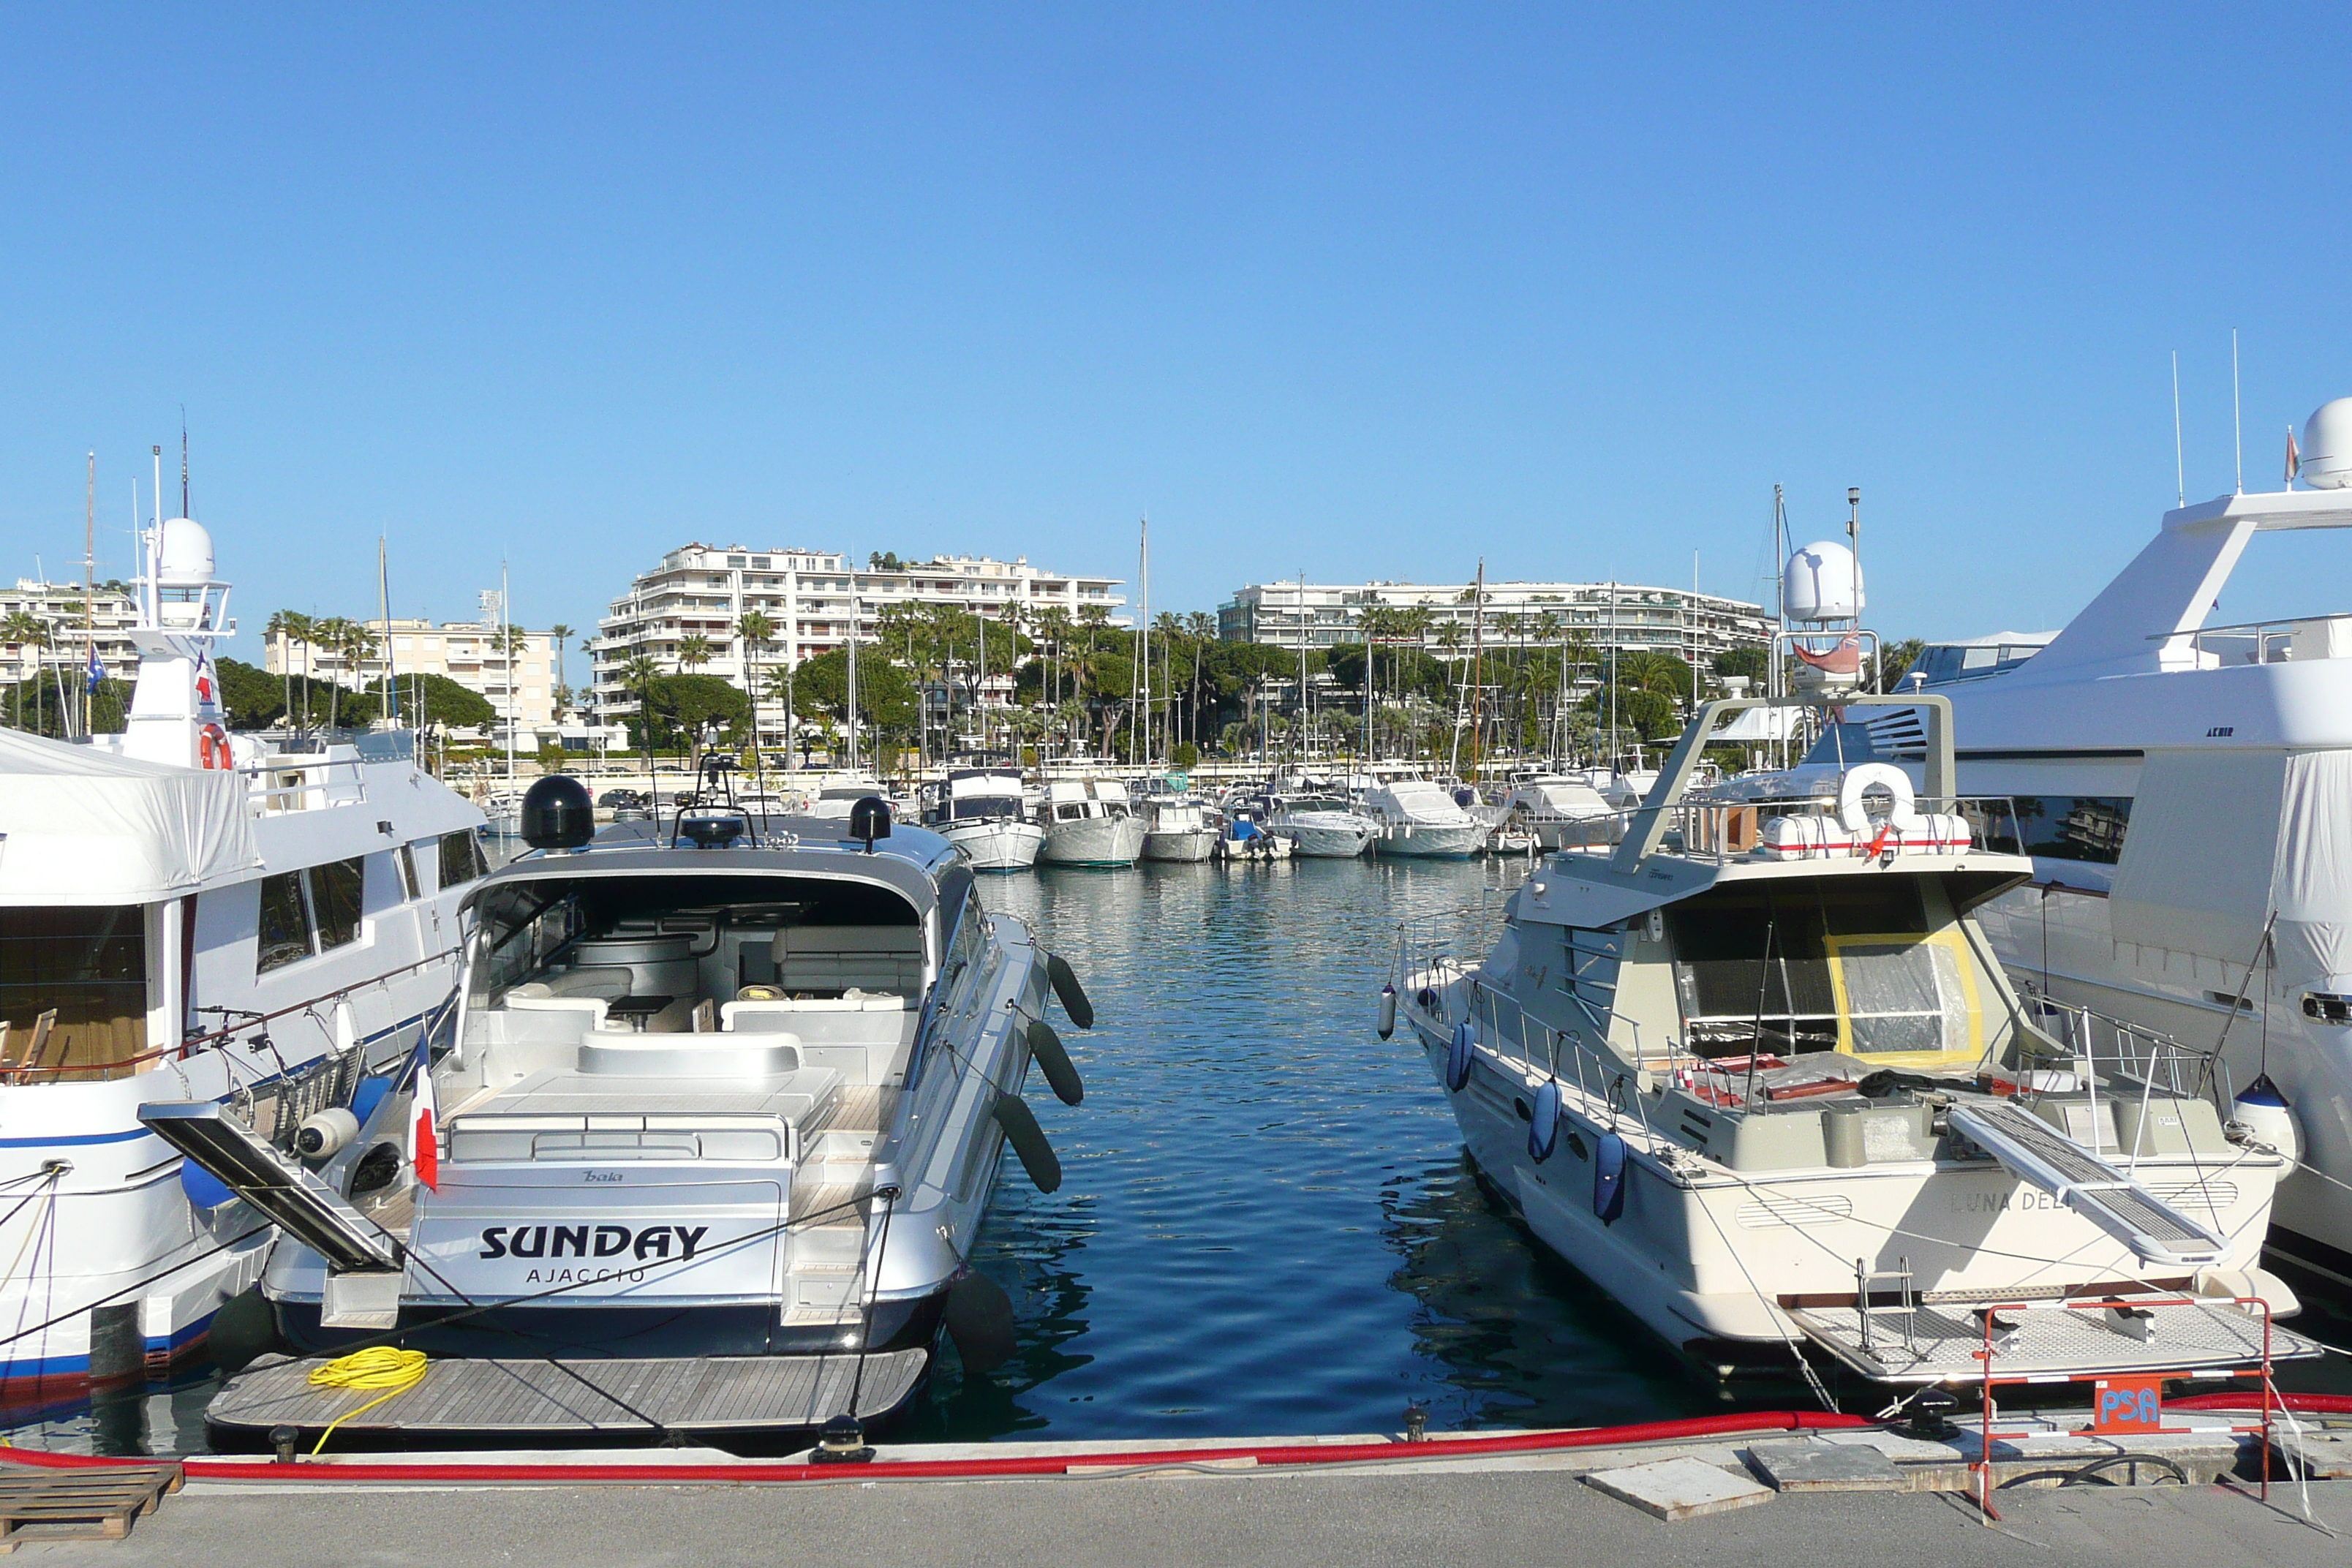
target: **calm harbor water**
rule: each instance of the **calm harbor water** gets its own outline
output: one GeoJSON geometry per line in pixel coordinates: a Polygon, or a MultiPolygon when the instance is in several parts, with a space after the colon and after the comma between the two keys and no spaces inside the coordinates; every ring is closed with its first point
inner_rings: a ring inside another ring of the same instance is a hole
{"type": "MultiPolygon", "coordinates": [[[[1465,952],[1483,951],[1527,862],[1297,862],[1272,867],[1148,866],[1118,872],[1053,868],[983,880],[984,901],[1029,922],[1076,966],[1097,1006],[1097,1028],[1081,1035],[1055,1014],[1087,1082],[1084,1104],[1068,1109],[1038,1086],[1031,1100],[1064,1164],[1062,1189],[1040,1195],[1009,1155],[975,1259],[1014,1300],[1021,1347],[1012,1363],[983,1377],[964,1376],[950,1350],[901,1437],[1165,1437],[1395,1431],[1412,1403],[1439,1429],[1603,1424],[1731,1408],[1811,1403],[1794,1377],[1721,1384],[1683,1364],[1507,1217],[1465,1166],[1452,1119],[1420,1055],[1403,1037],[1381,1043],[1370,1024],[1401,921],[1457,922],[1465,952]]],[[[198,1371],[174,1388],[137,1391],[19,1432],[16,1442],[109,1451],[198,1451],[214,1378],[198,1371]]],[[[2352,1338],[2343,1310],[2315,1301],[2297,1327],[2342,1344],[2352,1338]]],[[[2286,1386],[2346,1386],[2340,1363],[2282,1376],[2286,1386]]]]}

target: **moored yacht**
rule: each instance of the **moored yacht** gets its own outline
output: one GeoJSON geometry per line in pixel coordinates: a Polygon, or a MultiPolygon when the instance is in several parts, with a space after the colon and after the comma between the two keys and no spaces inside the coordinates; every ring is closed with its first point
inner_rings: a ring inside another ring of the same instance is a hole
{"type": "Polygon", "coordinates": [[[1141,857],[1147,826],[1136,814],[1124,784],[1113,778],[1053,779],[1045,785],[1037,808],[1039,823],[1045,835],[1037,858],[1044,863],[1107,868],[1131,866],[1141,857]]]}
{"type": "Polygon", "coordinates": [[[1541,773],[1516,781],[1502,805],[1505,824],[1532,835],[1537,847],[1546,852],[1605,841],[1607,828],[1617,821],[1620,811],[1584,778],[1566,773],[1541,773]]]}
{"type": "Polygon", "coordinates": [[[1208,861],[1221,834],[1209,807],[1190,794],[1155,793],[1145,796],[1139,804],[1145,828],[1142,858],[1158,861],[1193,863],[1208,861]]]}
{"type": "Polygon", "coordinates": [[[1364,793],[1362,811],[1380,826],[1374,852],[1381,857],[1465,858],[1483,852],[1491,827],[1467,812],[1445,789],[1429,780],[1406,778],[1374,784],[1364,793]]]}
{"type": "Polygon", "coordinates": [[[1023,775],[1018,767],[952,767],[942,780],[925,788],[924,825],[948,839],[976,870],[1024,870],[1034,863],[1045,836],[1042,828],[1027,819],[1023,775]]]}
{"type": "Polygon", "coordinates": [[[1309,858],[1353,858],[1362,857],[1381,836],[1380,822],[1334,795],[1309,794],[1276,794],[1271,797],[1265,826],[1274,835],[1289,841],[1297,855],[1309,858]]]}
{"type": "Polygon", "coordinates": [[[427,1094],[387,1111],[341,1155],[299,1168],[225,1125],[212,1104],[147,1107],[149,1124],[268,1205],[289,1230],[262,1287],[294,1359],[264,1361],[226,1384],[206,1418],[224,1443],[250,1444],[277,1425],[320,1433],[340,1418],[365,1440],[415,1444],[497,1434],[621,1440],[786,1433],[890,1415],[914,1394],[943,1323],[953,1321],[972,1365],[1009,1334],[1002,1294],[966,1268],[1008,1140],[1034,1180],[1052,1191],[1059,1170],[1019,1091],[1034,1059],[1066,1101],[1081,1096],[1074,1068],[1041,1016],[1050,983],[1082,1024],[1092,1018],[1082,995],[1018,921],[982,910],[970,868],[940,836],[892,826],[879,799],[862,801],[846,819],[757,819],[712,791],[675,826],[592,828],[584,791],[558,777],[534,785],[525,829],[535,850],[473,888],[462,1000],[434,1043],[427,1094]],[[308,1375],[346,1347],[387,1342],[425,1355],[417,1387],[362,1415],[366,1392],[320,1391],[308,1375]],[[363,1180],[384,1128],[415,1127],[397,1181],[363,1180]]]}
{"type": "Polygon", "coordinates": [[[476,809],[419,768],[409,731],[268,737],[229,731],[212,649],[235,630],[208,531],[184,517],[144,530],[133,640],[140,665],[124,732],[75,744],[0,731],[0,1188],[16,1195],[0,1219],[0,1253],[16,1260],[0,1280],[0,1373],[8,1405],[20,1408],[78,1396],[94,1383],[136,1381],[203,1350],[218,1309],[254,1284],[272,1242],[268,1220],[143,1129],[137,1110],[148,1100],[194,1098],[216,1105],[277,1150],[292,1151],[315,1115],[382,1100],[429,1013],[447,1000],[456,979],[459,897],[485,871],[476,809]]]}
{"type": "Polygon", "coordinates": [[[1670,1342],[1718,1367],[1818,1354],[1885,1384],[1974,1383],[1990,1342],[1999,1375],[2056,1380],[2128,1371],[2179,1375],[2316,1351],[2263,1319],[2294,1310],[2294,1292],[2257,1265],[2275,1186],[2289,1163],[2236,1123],[2227,1077],[2210,1056],[2075,1007],[2038,1006],[2011,987],[1973,913],[2032,874],[2028,859],[1983,848],[1957,799],[1948,706],[1923,698],[1926,789],[1885,764],[1854,765],[1821,787],[1706,802],[1687,794],[1704,744],[1721,717],[1765,699],[1706,704],[1613,847],[1551,856],[1512,897],[1503,936],[1479,963],[1402,947],[1393,1003],[1438,1076],[1479,1170],[1540,1238],[1670,1342]]]}

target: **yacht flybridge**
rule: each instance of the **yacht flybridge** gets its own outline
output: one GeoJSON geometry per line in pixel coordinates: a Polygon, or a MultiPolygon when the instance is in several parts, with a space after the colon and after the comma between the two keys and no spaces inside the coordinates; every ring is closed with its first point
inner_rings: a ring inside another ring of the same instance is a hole
{"type": "Polygon", "coordinates": [[[1597,848],[1549,856],[1511,898],[1504,934],[1481,963],[1401,942],[1393,1000],[1445,1089],[1472,1158],[1539,1237],[1671,1342],[1717,1366],[1822,1356],[1890,1384],[2223,1369],[2313,1349],[2263,1320],[2294,1310],[2294,1294],[2256,1265],[2284,1157],[2226,1122],[2231,1089],[2217,1059],[2077,1008],[2029,1007],[1993,962],[1973,912],[2032,874],[2027,858],[1986,849],[1969,825],[1998,805],[1955,801],[1949,705],[1929,697],[1900,700],[1924,717],[1925,791],[1895,767],[1868,764],[1759,798],[1697,799],[1689,789],[1706,741],[1727,713],[1783,700],[1728,700],[1703,706],[1644,801],[1597,848]]]}
{"type": "MultiPolygon", "coordinates": [[[[2171,511],[2139,554],[2054,638],[2020,637],[1975,669],[1927,658],[1914,678],[1950,699],[1968,744],[1958,755],[1964,787],[2015,800],[2017,830],[1999,842],[2032,858],[2032,878],[1983,910],[1984,930],[2010,973],[2049,996],[2098,1009],[2221,1054],[2243,1091],[2237,1113],[2303,1168],[2282,1184],[2270,1241],[2273,1253],[2352,1285],[2352,869],[2341,844],[2352,804],[2352,614],[2209,626],[2216,602],[2244,552],[2275,532],[2352,529],[2352,398],[2325,404],[2305,425],[2298,489],[2225,496],[2171,511]]],[[[1900,710],[1835,732],[1817,750],[1918,766],[1917,718],[1900,710]]]]}
{"type": "MultiPolygon", "coordinates": [[[[262,1283],[293,1359],[264,1361],[229,1383],[207,1413],[219,1441],[250,1446],[281,1425],[385,1444],[529,1437],[619,1442],[775,1436],[888,1416],[914,1396],[944,1321],[976,1370],[1011,1351],[1003,1293],[966,1267],[1008,1140],[1038,1185],[1053,1191],[1059,1167],[1019,1092],[1034,1058],[1066,1101],[1080,1099],[1077,1076],[1042,1013],[1050,982],[1082,1026],[1092,1017],[1074,978],[1014,919],[982,911],[971,870],[947,839],[919,828],[894,828],[880,799],[860,800],[845,818],[763,818],[724,804],[725,770],[715,767],[700,804],[669,823],[593,828],[585,790],[560,776],[535,784],[524,811],[530,853],[472,889],[462,998],[435,1046],[425,1113],[398,1180],[368,1188],[360,1148],[306,1168],[274,1155],[205,1104],[148,1107],[149,1124],[268,1209],[290,1231],[262,1283]],[[310,1386],[320,1359],[382,1342],[426,1354],[418,1386],[359,1415],[370,1394],[310,1386]]],[[[404,1101],[379,1126],[413,1125],[404,1101]]]]}
{"type": "Polygon", "coordinates": [[[141,1126],[139,1106],[161,1099],[202,1099],[280,1152],[317,1133],[315,1116],[381,1100],[429,1013],[449,997],[457,972],[457,900],[485,868],[476,836],[482,815],[418,766],[410,731],[255,736],[230,731],[211,650],[235,629],[208,531],[182,517],[143,530],[132,639],[140,661],[124,732],[71,743],[0,731],[0,1191],[12,1194],[0,1223],[0,1370],[7,1405],[19,1409],[78,1398],[93,1384],[137,1382],[203,1350],[217,1312],[257,1278],[272,1239],[268,1221],[141,1126]]]}

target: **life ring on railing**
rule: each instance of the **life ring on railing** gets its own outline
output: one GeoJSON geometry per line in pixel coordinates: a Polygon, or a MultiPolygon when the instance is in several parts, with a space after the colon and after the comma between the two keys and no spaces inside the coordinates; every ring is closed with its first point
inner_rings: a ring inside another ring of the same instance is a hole
{"type": "Polygon", "coordinates": [[[230,770],[235,766],[228,736],[219,724],[206,723],[200,728],[198,738],[198,766],[206,770],[230,770]]]}
{"type": "Polygon", "coordinates": [[[1865,763],[1848,769],[1841,781],[1838,797],[1838,818],[1843,828],[1858,837],[1885,826],[1899,830],[1915,826],[1917,820],[1914,788],[1907,774],[1897,767],[1883,763],[1865,763]],[[1883,820],[1872,817],[1866,798],[1873,789],[1883,789],[1891,796],[1891,808],[1883,820]]]}

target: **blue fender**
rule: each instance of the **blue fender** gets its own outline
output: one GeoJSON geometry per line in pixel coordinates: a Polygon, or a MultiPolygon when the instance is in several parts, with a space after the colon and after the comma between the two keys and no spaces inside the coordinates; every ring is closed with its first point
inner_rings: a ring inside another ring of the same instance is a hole
{"type": "Polygon", "coordinates": [[[1558,1083],[1547,1082],[1538,1089],[1535,1098],[1528,1136],[1528,1147],[1530,1157],[1540,1164],[1552,1155],[1557,1142],[1561,1108],[1561,1096],[1558,1083]]]}
{"type": "Polygon", "coordinates": [[[187,1199],[199,1211],[211,1211],[229,1202],[236,1195],[226,1184],[194,1162],[184,1158],[180,1171],[180,1184],[187,1199]]]}
{"type": "Polygon", "coordinates": [[[1454,1027],[1449,1047],[1445,1070],[1445,1081],[1449,1091],[1459,1092],[1466,1086],[1469,1077],[1475,1038],[1473,1024],[1465,1019],[1454,1027]]]}
{"type": "Polygon", "coordinates": [[[1606,1225],[1613,1224],[1622,1215],[1624,1203],[1624,1181],[1627,1147],[1621,1134],[1612,1131],[1600,1134],[1595,1150],[1593,1204],[1594,1214],[1606,1225]]]}

